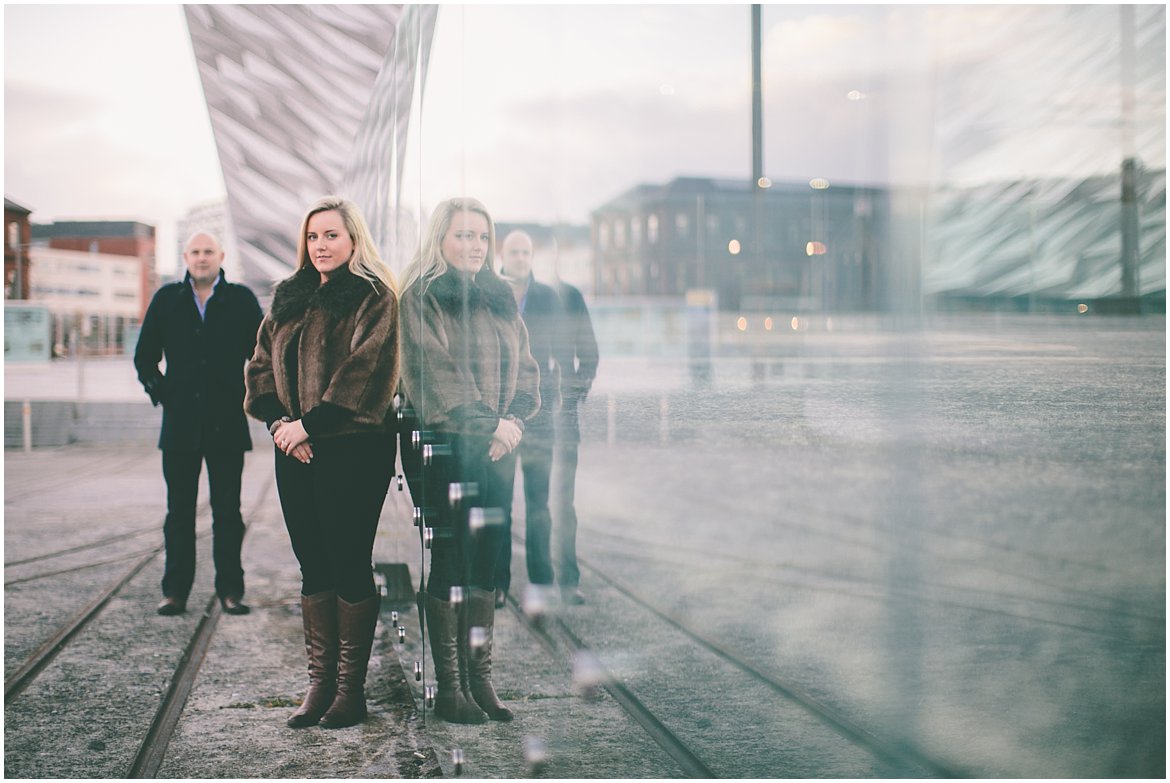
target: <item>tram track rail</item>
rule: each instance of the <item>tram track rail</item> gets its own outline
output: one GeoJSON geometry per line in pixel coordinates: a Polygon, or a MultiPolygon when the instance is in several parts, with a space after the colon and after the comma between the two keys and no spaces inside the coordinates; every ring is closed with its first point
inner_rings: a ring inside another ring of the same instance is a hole
{"type": "Polygon", "coordinates": [[[77,572],[114,564],[141,556],[158,554],[158,546],[145,550],[137,550],[131,553],[95,562],[90,562],[80,565],[8,580],[3,581],[5,587],[26,583],[77,572]]]}
{"type": "Polygon", "coordinates": [[[1164,625],[1164,617],[1119,606],[1092,606],[1075,602],[984,588],[956,587],[947,583],[923,580],[914,584],[882,582],[786,563],[769,563],[732,554],[696,549],[675,544],[652,541],[581,527],[596,539],[610,539],[622,543],[621,553],[624,557],[673,564],[688,568],[716,568],[709,561],[713,558],[722,558],[741,570],[745,568],[759,572],[754,578],[759,581],[786,587],[812,590],[868,600],[884,600],[890,595],[905,596],[917,601],[964,610],[990,614],[1084,632],[1109,638],[1122,638],[1107,629],[1084,623],[1074,623],[1037,615],[1008,611],[998,606],[984,606],[972,602],[921,596],[919,587],[928,587],[934,590],[962,590],[969,595],[977,595],[995,602],[1008,601],[1058,610],[1072,611],[1095,617],[1123,617],[1156,625],[1164,625]],[[669,560],[636,554],[653,546],[655,551],[668,549],[683,556],[669,560]],[[817,584],[774,576],[777,571],[786,571],[822,580],[817,584]]]}
{"type": "MultiPolygon", "coordinates": [[[[717,776],[690,747],[665,725],[643,701],[621,681],[606,671],[601,679],[600,684],[621,707],[680,767],[689,777],[699,779],[711,779],[717,776]]],[[[515,597],[509,597],[508,602],[515,615],[554,655],[559,654],[566,646],[575,654],[592,654],[588,646],[584,644],[568,625],[558,618],[550,624],[529,617],[517,603],[515,597]]]]}
{"type": "MultiPolygon", "coordinates": [[[[659,606],[619,579],[578,554],[578,563],[626,598],[758,683],[763,685],[787,702],[796,705],[839,736],[877,758],[903,769],[920,770],[916,777],[960,778],[971,777],[972,773],[951,763],[934,758],[906,742],[882,738],[811,695],[797,684],[765,672],[727,646],[710,638],[673,613],[659,606]]],[[[635,692],[602,666],[600,684],[633,720],[692,778],[716,778],[721,776],[702,759],[698,752],[671,730],[635,692]]],[[[566,648],[574,655],[593,653],[562,616],[527,615],[514,596],[508,596],[508,604],[521,623],[553,654],[562,654],[566,648]]],[[[523,543],[524,539],[514,532],[513,540],[523,543]]]]}
{"type": "MultiPolygon", "coordinates": [[[[212,596],[201,613],[201,617],[184,648],[169,685],[148,728],[126,775],[129,779],[156,777],[212,640],[222,613],[217,598],[212,596]]],[[[151,562],[166,549],[162,543],[148,550],[109,561],[114,562],[138,555],[138,559],[80,610],[59,626],[56,632],[36,649],[5,681],[5,706],[14,702],[27,688],[77,636],[82,630],[96,619],[111,600],[117,595],[151,562]]],[[[275,478],[270,471],[244,514],[245,519],[253,519],[270,494],[275,478]]],[[[50,574],[42,574],[17,581],[28,581],[53,575],[78,571],[97,564],[84,564],[50,574]]],[[[106,544],[110,538],[68,549],[70,554],[106,544]]],[[[40,558],[27,558],[25,563],[67,553],[60,550],[40,558]]],[[[198,513],[202,515],[210,508],[205,502],[200,504],[198,513]]],[[[197,536],[204,540],[212,534],[208,528],[197,536]]],[[[129,533],[115,538],[128,538],[137,533],[129,533]]]]}
{"type": "Polygon", "coordinates": [[[163,763],[170,740],[175,731],[209,647],[222,613],[216,598],[212,596],[181,658],[169,687],[129,769],[127,779],[155,778],[163,763]]]}
{"type": "Polygon", "coordinates": [[[19,566],[98,548],[117,542],[151,533],[157,533],[159,529],[157,525],[153,525],[124,533],[111,536],[87,543],[7,562],[2,565],[7,568],[19,566]]]}
{"type": "MultiPolygon", "coordinates": [[[[938,760],[904,742],[896,742],[879,737],[846,716],[813,697],[798,685],[765,672],[726,646],[710,638],[673,613],[657,605],[623,582],[585,559],[578,557],[579,564],[629,599],[745,674],[788,701],[797,705],[841,736],[885,761],[901,766],[909,765],[922,770],[932,776],[946,778],[971,777],[971,773],[946,762],[938,760]]],[[[564,620],[558,617],[556,623],[568,630],[564,620]]]]}
{"type": "MultiPolygon", "coordinates": [[[[119,473],[128,471],[132,465],[146,461],[143,456],[136,454],[113,463],[99,463],[87,465],[70,472],[69,477],[72,483],[112,473],[119,473]]],[[[5,506],[42,494],[59,485],[59,481],[56,477],[45,480],[36,480],[12,487],[6,486],[4,500],[5,506]]]]}
{"type": "Polygon", "coordinates": [[[89,622],[93,620],[113,597],[156,557],[163,547],[159,546],[141,558],[79,611],[60,626],[56,632],[30,655],[5,681],[5,705],[16,698],[89,622]]]}

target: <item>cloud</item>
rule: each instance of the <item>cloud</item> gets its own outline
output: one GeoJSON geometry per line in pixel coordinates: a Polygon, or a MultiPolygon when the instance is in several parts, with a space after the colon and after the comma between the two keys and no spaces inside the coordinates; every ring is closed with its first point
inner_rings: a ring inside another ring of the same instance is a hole
{"type": "Polygon", "coordinates": [[[762,56],[768,70],[779,75],[814,73],[821,75],[834,74],[857,69],[856,57],[872,46],[874,31],[873,22],[860,16],[846,15],[814,14],[800,18],[786,19],[769,27],[762,43],[762,56]]]}
{"type": "Polygon", "coordinates": [[[34,147],[57,144],[74,136],[78,129],[99,124],[102,107],[100,101],[86,94],[62,89],[49,89],[18,83],[5,82],[5,148],[6,158],[14,151],[21,151],[34,147]]]}

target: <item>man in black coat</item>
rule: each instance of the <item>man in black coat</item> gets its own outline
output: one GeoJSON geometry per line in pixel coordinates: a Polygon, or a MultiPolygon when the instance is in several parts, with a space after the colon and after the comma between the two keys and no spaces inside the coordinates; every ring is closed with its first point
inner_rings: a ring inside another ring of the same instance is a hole
{"type": "Polygon", "coordinates": [[[244,365],[253,352],[262,313],[255,295],[245,286],[227,282],[221,269],[224,254],[217,237],[199,230],[188,239],[183,256],[188,271],[183,280],[158,289],[145,315],[135,354],[137,374],[153,404],[164,406],[159,444],[167,490],[167,512],[164,528],[166,559],[158,614],[172,615],[184,613],[195,574],[196,548],[195,521],[199,478],[203,461],[208,465],[216,592],[225,613],[246,614],[250,610],[242,601],[245,586],[240,554],[244,532],[240,500],[244,452],[252,448],[244,410],[244,365]],[[166,360],[165,376],[158,368],[162,358],[166,360]]]}
{"type": "MultiPolygon", "coordinates": [[[[540,369],[541,408],[533,418],[527,421],[516,455],[522,469],[525,501],[526,559],[529,584],[550,586],[555,582],[551,554],[551,519],[549,507],[549,492],[554,442],[554,415],[560,404],[560,371],[557,348],[565,342],[557,338],[556,331],[562,318],[560,300],[552,288],[536,281],[532,273],[533,241],[524,231],[512,231],[505,238],[501,247],[502,274],[511,286],[528,333],[530,350],[540,369]]],[[[505,509],[507,531],[497,563],[496,579],[497,601],[501,603],[510,588],[511,572],[511,509],[505,509]]]]}
{"type": "Polygon", "coordinates": [[[583,297],[578,289],[562,281],[557,288],[563,311],[563,320],[556,333],[562,342],[557,351],[561,357],[561,408],[555,416],[556,446],[553,475],[554,521],[558,546],[556,570],[563,601],[570,604],[581,604],[584,600],[578,588],[580,575],[576,555],[577,517],[575,511],[575,479],[578,462],[578,449],[580,440],[578,406],[585,401],[597,372],[599,357],[598,347],[590,316],[583,297]]]}

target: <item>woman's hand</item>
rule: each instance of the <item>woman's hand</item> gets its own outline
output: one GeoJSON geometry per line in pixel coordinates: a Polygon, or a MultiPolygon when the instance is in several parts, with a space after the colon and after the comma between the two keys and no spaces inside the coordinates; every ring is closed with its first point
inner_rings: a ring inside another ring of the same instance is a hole
{"type": "Polygon", "coordinates": [[[500,420],[489,447],[489,456],[492,461],[497,461],[516,448],[520,441],[523,433],[520,427],[513,419],[501,419],[500,420]]]}
{"type": "Polygon", "coordinates": [[[313,456],[310,444],[307,441],[292,448],[289,456],[297,459],[303,463],[307,464],[311,462],[313,456]]]}
{"type": "Polygon", "coordinates": [[[282,422],[273,433],[274,444],[285,454],[299,459],[303,462],[307,462],[311,459],[312,453],[311,448],[308,443],[309,436],[300,419],[289,422],[282,422]]]}

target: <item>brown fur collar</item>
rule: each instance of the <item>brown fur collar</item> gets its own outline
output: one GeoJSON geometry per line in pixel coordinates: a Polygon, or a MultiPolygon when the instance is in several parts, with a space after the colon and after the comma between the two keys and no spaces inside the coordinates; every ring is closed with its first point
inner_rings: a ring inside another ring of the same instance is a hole
{"type": "Polygon", "coordinates": [[[427,290],[433,294],[441,306],[453,315],[458,316],[463,312],[465,298],[469,309],[478,306],[486,306],[497,316],[510,319],[518,316],[518,309],[511,288],[493,271],[485,266],[473,277],[452,267],[431,282],[427,290]]]}
{"type": "MultiPolygon", "coordinates": [[[[372,284],[363,278],[355,275],[346,268],[338,271],[324,285],[320,285],[320,274],[311,265],[306,265],[290,277],[278,284],[274,292],[271,313],[274,321],[283,322],[299,318],[311,307],[316,307],[334,318],[342,318],[353,312],[370,292],[372,284]]],[[[380,287],[374,285],[373,290],[380,292],[380,287]]]]}

